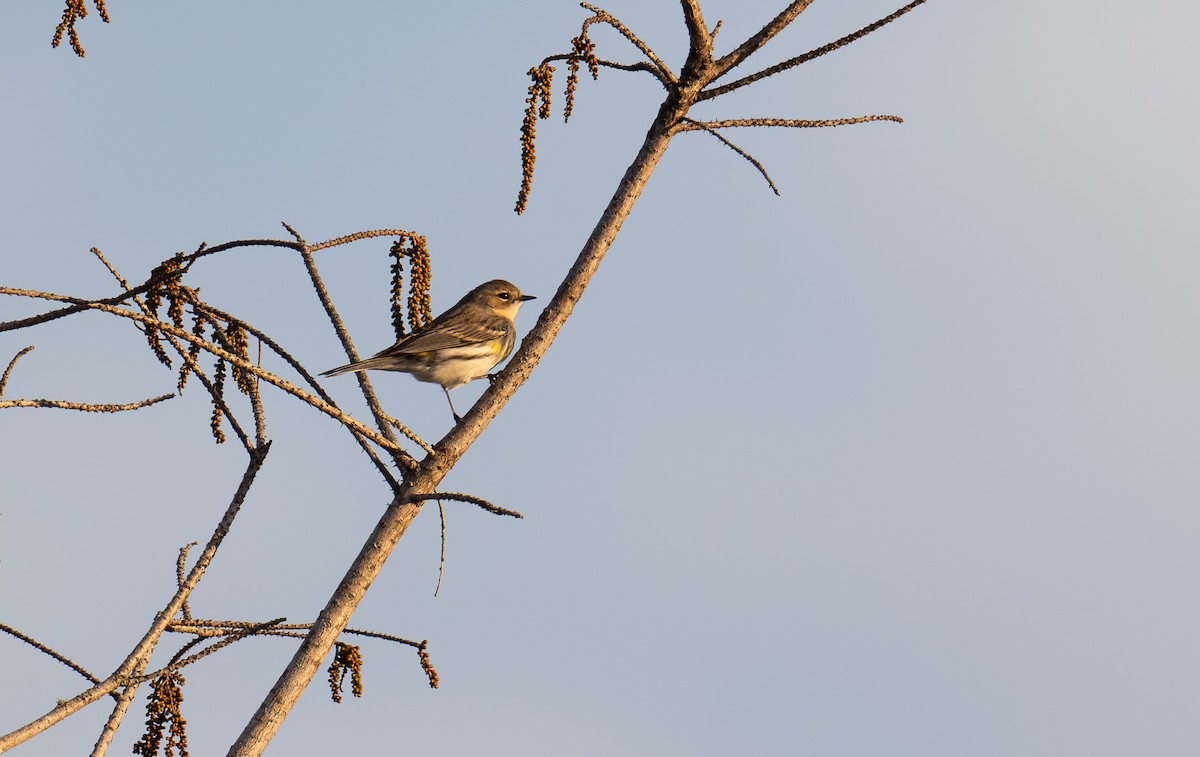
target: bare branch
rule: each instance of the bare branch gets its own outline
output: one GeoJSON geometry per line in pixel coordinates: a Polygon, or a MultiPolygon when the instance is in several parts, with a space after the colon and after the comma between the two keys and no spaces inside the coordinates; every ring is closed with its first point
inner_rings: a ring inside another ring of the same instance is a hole
{"type": "Polygon", "coordinates": [[[172,660],[169,664],[151,673],[143,673],[134,679],[135,684],[150,680],[170,671],[178,670],[202,659],[231,644],[248,637],[261,634],[265,630],[282,623],[287,619],[282,617],[261,623],[254,624],[248,627],[226,635],[220,640],[206,647],[196,654],[172,660]]]}
{"type": "MultiPolygon", "coordinates": [[[[196,376],[205,388],[215,405],[220,408],[223,415],[248,453],[252,454],[255,448],[236,417],[222,393],[208,377],[188,350],[184,349],[174,334],[156,326],[170,345],[187,365],[191,374],[196,376]]],[[[143,312],[144,316],[159,324],[156,317],[140,299],[135,297],[135,302],[143,312]]],[[[223,339],[223,335],[214,322],[214,334],[223,339]]],[[[128,311],[118,310],[123,313],[128,311]]]]}
{"type": "Polygon", "coordinates": [[[802,12],[810,5],[813,0],[794,0],[787,7],[761,29],[741,44],[733,51],[716,61],[717,75],[721,76],[738,65],[768,42],[772,38],[786,27],[802,12]]]}
{"type": "MultiPolygon", "coordinates": [[[[699,83],[711,80],[713,61],[705,61],[703,50],[691,50],[687,67],[660,107],[644,139],[571,268],[507,364],[464,417],[435,445],[436,455],[428,456],[405,480],[402,493],[389,504],[284,670],[228,752],[231,757],[248,757],[261,754],[316,673],[388,557],[422,508],[415,503],[449,496],[436,493],[441,482],[531,374],[572,313],[681,123],[697,100],[699,83]]],[[[536,109],[542,79],[547,78],[535,67],[526,114],[527,122],[540,114],[536,109]]],[[[522,127],[523,158],[532,154],[532,129],[522,127]]],[[[529,161],[523,161],[523,179],[530,175],[529,161]]],[[[524,208],[523,200],[517,206],[518,212],[524,208]]]]}
{"type": "Polygon", "coordinates": [[[500,507],[478,497],[462,493],[448,492],[433,492],[428,494],[414,495],[407,495],[399,499],[399,503],[409,503],[418,504],[431,499],[458,501],[474,504],[487,511],[497,515],[502,515],[522,519],[523,515],[518,512],[500,507]]]}
{"type": "Polygon", "coordinates": [[[124,686],[119,695],[113,694],[117,702],[109,716],[104,727],[93,748],[90,757],[104,757],[125,715],[137,692],[137,684],[124,686]]]}
{"type": "Polygon", "coordinates": [[[19,351],[10,361],[5,370],[0,378],[0,397],[2,397],[11,372],[20,358],[34,349],[34,345],[29,345],[19,351]]]}
{"type": "Polygon", "coordinates": [[[858,117],[816,120],[766,118],[736,119],[702,122],[687,118],[677,127],[677,131],[687,131],[701,129],[710,130],[714,129],[748,127],[771,127],[804,128],[832,127],[878,121],[885,121],[903,123],[903,118],[893,115],[871,115],[858,117]]]}
{"type": "MultiPolygon", "coordinates": [[[[300,254],[311,283],[326,314],[351,363],[357,362],[359,358],[351,337],[325,286],[311,252],[306,245],[300,254]]],[[[383,411],[380,402],[364,372],[356,373],[360,387],[381,433],[394,443],[396,440],[389,423],[381,416],[383,411]]]]}
{"type": "Polygon", "coordinates": [[[693,51],[699,50],[707,47],[711,52],[712,38],[706,26],[698,0],[681,0],[681,4],[686,28],[689,36],[689,49],[693,51]]]}
{"type": "MultiPolygon", "coordinates": [[[[185,579],[186,557],[191,548],[199,543],[194,541],[180,548],[177,559],[176,568],[177,588],[182,588],[184,584],[185,579]]],[[[189,620],[191,617],[190,607],[187,599],[185,599],[180,610],[182,617],[189,620]]]]}
{"type": "MultiPolygon", "coordinates": [[[[334,400],[300,362],[279,344],[265,334],[249,324],[242,322],[242,327],[281,358],[298,373],[320,398],[332,406],[337,406],[334,400]]],[[[379,458],[367,442],[367,438],[357,434],[353,428],[347,428],[387,481],[395,493],[399,485],[387,467],[379,458]]],[[[229,322],[234,316],[197,299],[192,301],[193,307],[198,307],[207,315],[229,322]]],[[[428,446],[400,423],[399,430],[420,445],[428,446]]]]}
{"type": "Polygon", "coordinates": [[[776,196],[780,196],[780,192],[767,172],[759,161],[717,132],[715,128],[704,122],[700,122],[689,118],[684,120],[679,129],[681,131],[702,129],[713,136],[753,165],[765,179],[776,196]],[[692,124],[696,126],[689,128],[685,127],[684,124],[692,124]]]}
{"type": "Polygon", "coordinates": [[[307,246],[306,242],[296,230],[287,221],[280,222],[284,227],[295,239],[301,246],[307,246]]]}
{"type": "MultiPolygon", "coordinates": [[[[94,305],[117,305],[136,296],[147,292],[178,273],[161,272],[154,274],[145,282],[114,297],[95,300],[84,300],[77,298],[63,298],[73,304],[64,308],[17,320],[0,322],[0,332],[29,327],[84,311],[94,305]]],[[[184,271],[193,263],[203,257],[237,248],[261,246],[282,247],[300,251],[304,245],[293,241],[273,239],[250,239],[232,241],[209,247],[204,243],[193,253],[183,256],[180,261],[184,271]]],[[[308,248],[314,251],[373,237],[397,235],[398,230],[384,229],[359,232],[324,242],[308,248]]]]}
{"type": "Polygon", "coordinates": [[[343,633],[394,642],[419,648],[421,648],[425,642],[416,642],[393,635],[375,632],[346,628],[343,633]]]}
{"type": "Polygon", "coordinates": [[[690,100],[695,94],[696,90],[710,82],[714,74],[715,66],[713,59],[713,40],[704,21],[698,0],[680,0],[689,37],[689,50],[680,75],[682,86],[674,91],[681,96],[686,89],[688,94],[682,95],[690,100]]]}
{"type": "MultiPolygon", "coordinates": [[[[153,323],[157,329],[174,335],[189,342],[198,344],[206,351],[294,396],[339,422],[350,427],[385,449],[394,452],[406,452],[393,441],[389,440],[336,407],[300,389],[294,385],[213,344],[171,324],[107,304],[102,301],[81,301],[63,295],[0,286],[0,294],[4,294],[60,301],[75,302],[83,309],[92,309],[144,323],[153,323]]],[[[430,453],[433,449],[422,443],[423,449],[430,453]]]]}
{"type": "Polygon", "coordinates": [[[926,2],[926,0],[915,0],[886,17],[828,44],[722,86],[703,91],[697,99],[697,102],[711,99],[775,74],[797,66],[845,46],[881,28],[926,2]]]}
{"type": "Polygon", "coordinates": [[[109,271],[123,289],[128,291],[130,287],[128,283],[118,272],[97,247],[91,247],[90,251],[109,271]]]}
{"type": "MultiPolygon", "coordinates": [[[[168,626],[167,631],[176,633],[189,634],[207,638],[227,635],[249,629],[256,629],[255,636],[275,636],[301,638],[305,635],[297,632],[311,631],[312,623],[298,623],[290,624],[281,622],[267,624],[256,622],[204,619],[192,619],[185,621],[174,621],[168,626]]],[[[350,628],[345,628],[342,633],[390,641],[416,647],[421,644],[392,634],[350,628]]]]}
{"type": "MultiPolygon", "coordinates": [[[[260,392],[260,380],[256,378],[251,382],[249,387],[251,390],[249,395],[255,424],[256,436],[255,445],[260,445],[266,442],[265,428],[266,424],[265,411],[260,392]]],[[[263,344],[259,339],[257,346],[256,364],[261,370],[262,366],[263,344]]]]}
{"type": "Polygon", "coordinates": [[[0,623],[0,632],[6,633],[31,646],[72,669],[93,684],[101,683],[99,679],[81,666],[60,653],[6,624],[0,623]]]}
{"type": "MultiPolygon", "coordinates": [[[[668,87],[672,83],[660,71],[651,64],[646,62],[640,62],[632,64],[624,64],[597,58],[596,63],[604,67],[618,70],[631,71],[643,71],[652,74],[664,87],[668,87]]],[[[552,62],[569,60],[573,55],[564,53],[550,56],[542,61],[543,65],[552,62]]]]}
{"type": "Polygon", "coordinates": [[[626,26],[608,12],[596,6],[586,2],[580,2],[580,6],[592,12],[601,21],[611,26],[640,50],[661,74],[660,80],[664,78],[671,83],[675,83],[678,79],[668,66],[638,37],[626,26]]]}
{"type": "Polygon", "coordinates": [[[412,232],[396,229],[381,229],[358,232],[333,239],[313,245],[302,245],[312,252],[371,238],[401,236],[410,236],[412,232]]]}
{"type": "Polygon", "coordinates": [[[445,509],[442,500],[437,500],[440,525],[440,552],[438,576],[438,580],[435,588],[434,597],[438,596],[444,575],[444,571],[446,551],[446,526],[445,509]]]}
{"type": "Polygon", "coordinates": [[[124,404],[94,404],[55,400],[41,399],[17,400],[0,400],[0,409],[15,407],[33,407],[67,409],[87,412],[110,413],[137,410],[173,398],[175,394],[166,394],[137,402],[124,404]]]}

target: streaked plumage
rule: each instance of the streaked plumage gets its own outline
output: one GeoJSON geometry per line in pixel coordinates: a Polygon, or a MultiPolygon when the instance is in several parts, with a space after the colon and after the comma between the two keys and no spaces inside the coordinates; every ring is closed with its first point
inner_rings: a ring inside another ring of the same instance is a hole
{"type": "MultiPolygon", "coordinates": [[[[450,401],[449,390],[484,376],[511,353],[516,339],[514,320],[521,303],[535,297],[522,294],[516,286],[504,280],[492,280],[473,289],[456,304],[420,329],[404,337],[391,346],[372,357],[324,372],[323,377],[365,370],[388,370],[409,373],[419,380],[441,385],[450,401]]],[[[451,400],[451,408],[456,420],[461,420],[455,411],[451,400]]]]}

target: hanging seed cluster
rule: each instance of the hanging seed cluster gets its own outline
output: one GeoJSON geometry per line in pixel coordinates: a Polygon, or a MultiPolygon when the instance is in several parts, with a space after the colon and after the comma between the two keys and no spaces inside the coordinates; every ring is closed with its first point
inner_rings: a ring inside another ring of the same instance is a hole
{"type": "Polygon", "coordinates": [[[587,36],[587,25],[586,22],[581,35],[571,40],[572,52],[568,58],[568,76],[566,84],[564,111],[564,122],[568,122],[573,111],[575,93],[578,83],[578,76],[581,62],[586,62],[593,80],[598,79],[599,71],[599,62],[595,55],[595,43],[587,36]]]}
{"type": "Polygon", "coordinates": [[[335,642],[335,652],[333,660],[328,669],[328,678],[332,698],[335,703],[341,703],[346,675],[349,673],[351,677],[351,691],[354,697],[361,697],[363,692],[362,677],[362,659],[360,647],[339,642],[335,642]]]}
{"type": "Polygon", "coordinates": [[[431,661],[430,657],[427,652],[428,641],[424,639],[418,647],[418,653],[421,666],[428,678],[431,688],[437,689],[439,686],[439,676],[431,661]]]}
{"type": "Polygon", "coordinates": [[[391,298],[390,307],[392,324],[398,340],[405,335],[405,310],[407,305],[407,321],[409,330],[416,331],[429,323],[432,319],[430,290],[431,282],[431,263],[425,237],[417,234],[410,234],[395,241],[389,252],[391,259],[391,298]],[[404,267],[402,262],[405,257],[410,260],[410,270],[408,294],[405,299],[403,277],[404,267]]]}
{"type": "MultiPolygon", "coordinates": [[[[186,309],[190,309],[192,334],[199,339],[215,344],[244,361],[249,362],[249,338],[245,325],[225,314],[218,315],[201,301],[197,289],[182,285],[182,277],[186,270],[184,253],[178,253],[154,269],[151,278],[156,283],[148,290],[144,304],[146,315],[158,320],[143,325],[149,348],[163,365],[172,368],[173,362],[167,351],[168,346],[179,353],[181,360],[177,382],[177,390],[182,393],[191,374],[199,371],[198,360],[203,346],[192,340],[184,351],[179,339],[156,325],[169,323],[182,332],[185,328],[186,309]],[[165,320],[158,314],[166,304],[165,320]]],[[[222,443],[227,439],[221,427],[224,415],[221,403],[224,399],[226,374],[230,374],[240,393],[250,396],[258,390],[253,374],[238,364],[227,365],[225,358],[216,357],[211,381],[213,406],[210,427],[216,443],[222,443]]]]}
{"type": "MultiPolygon", "coordinates": [[[[69,42],[71,47],[78,57],[86,57],[86,53],[81,44],[76,27],[77,21],[88,16],[88,12],[85,0],[67,0],[60,22],[56,28],[52,40],[52,47],[56,48],[60,45],[64,32],[68,34],[69,42]]],[[[94,0],[95,6],[102,20],[107,24],[110,20],[104,0],[94,0]]]]}
{"type": "Polygon", "coordinates": [[[176,672],[167,672],[152,681],[146,712],[146,730],[141,738],[132,748],[132,753],[146,757],[156,757],[162,748],[164,757],[175,757],[178,749],[178,757],[188,757],[186,722],[181,713],[181,707],[183,700],[182,687],[185,683],[184,677],[176,672]],[[163,742],[165,734],[166,738],[165,749],[163,742]]]}
{"type": "Polygon", "coordinates": [[[528,70],[531,80],[526,101],[526,109],[521,128],[522,164],[522,179],[515,210],[519,214],[524,212],[531,189],[536,156],[535,145],[537,120],[550,118],[551,110],[551,88],[553,80],[554,67],[547,64],[543,64],[528,70]]]}

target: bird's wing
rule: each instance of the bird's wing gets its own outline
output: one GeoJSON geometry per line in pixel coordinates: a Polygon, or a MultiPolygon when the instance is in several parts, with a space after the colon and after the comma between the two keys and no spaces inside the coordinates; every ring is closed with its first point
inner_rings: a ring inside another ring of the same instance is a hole
{"type": "Polygon", "coordinates": [[[437,318],[424,328],[407,336],[392,346],[381,352],[378,356],[413,354],[449,348],[461,347],[503,339],[509,328],[509,322],[501,316],[489,313],[465,322],[458,319],[437,318]]]}

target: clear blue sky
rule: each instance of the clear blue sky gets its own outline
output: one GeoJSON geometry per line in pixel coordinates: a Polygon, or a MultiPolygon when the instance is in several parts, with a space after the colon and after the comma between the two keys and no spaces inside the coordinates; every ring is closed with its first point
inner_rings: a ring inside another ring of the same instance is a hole
{"type": "MultiPolygon", "coordinates": [[[[835,117],[894,112],[906,123],[728,134],[765,164],[784,194],[776,199],[751,167],[705,134],[685,134],[671,147],[580,306],[539,369],[445,483],[524,512],[521,522],[450,504],[446,575],[437,599],[438,517],[428,509],[404,539],[353,624],[429,642],[443,688],[431,691],[409,650],[365,642],[366,698],[333,705],[318,678],[268,754],[579,755],[819,755],[823,757],[1191,756],[1200,752],[1200,611],[1194,598],[1200,574],[1200,394],[1197,111],[1199,10],[1182,3],[932,3],[853,46],[703,108],[700,117],[835,117]]],[[[174,252],[242,237],[284,236],[283,219],[314,241],[368,228],[405,227],[429,237],[436,311],[479,282],[501,276],[546,299],[573,260],[653,117],[662,90],[648,77],[609,71],[582,82],[573,123],[542,122],[531,210],[513,215],[526,69],[565,47],[586,14],[573,3],[176,3],[111,0],[112,24],[81,23],[87,60],[48,47],[61,7],[49,2],[6,3],[1,43],[0,283],[99,296],[115,290],[86,251],[95,244],[133,280],[174,252]]],[[[194,394],[121,418],[18,409],[0,415],[0,617],[103,674],[113,669],[171,593],[177,547],[208,536],[237,481],[244,453],[210,443],[203,397],[194,394]]],[[[336,426],[273,394],[268,405],[272,455],[245,511],[191,605],[197,617],[305,620],[315,616],[388,499],[365,457],[336,426]]],[[[33,342],[5,396],[122,402],[173,390],[131,328],[91,315],[0,337],[0,363],[33,342]]],[[[293,255],[253,249],[195,269],[208,299],[272,332],[314,370],[344,363],[293,255]]],[[[291,654],[291,641],[249,640],[185,672],[192,755],[223,754],[291,654]]],[[[361,351],[388,345],[386,241],[333,250],[319,258],[361,351]]],[[[76,674],[0,636],[0,730],[7,732],[82,689],[76,674]]],[[[753,62],[766,65],[810,49],[891,12],[900,1],[817,2],[753,62]]],[[[677,2],[617,0],[605,5],[678,68],[686,40],[677,2]]],[[[440,389],[400,375],[375,381],[391,411],[436,440],[450,421],[440,389]]],[[[724,52],[776,13],[783,0],[703,1],[724,52]]],[[[89,749],[108,711],[102,702],[13,753],[61,756],[89,749]]],[[[636,53],[613,33],[596,33],[602,56],[632,62],[636,53]]],[[[142,718],[140,697],[112,753],[128,753],[142,718]]],[[[353,404],[353,379],[327,382],[340,401],[353,404]]],[[[4,299],[0,320],[34,311],[25,303],[4,299]]],[[[541,298],[521,313],[521,330],[533,324],[541,298]]],[[[467,386],[455,398],[464,410],[480,389],[467,386]]]]}

